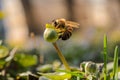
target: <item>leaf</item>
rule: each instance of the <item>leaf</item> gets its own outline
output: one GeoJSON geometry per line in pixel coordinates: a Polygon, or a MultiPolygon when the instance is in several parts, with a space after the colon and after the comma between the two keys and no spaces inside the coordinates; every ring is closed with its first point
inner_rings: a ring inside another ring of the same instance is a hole
{"type": "Polygon", "coordinates": [[[37,64],[37,56],[35,55],[26,54],[22,53],[17,53],[14,58],[14,60],[20,64],[21,66],[26,67],[32,66],[36,64],[37,64]]]}
{"type": "Polygon", "coordinates": [[[0,58],[2,58],[6,57],[9,53],[9,52],[8,48],[4,47],[5,46],[0,46],[0,58]]]}
{"type": "Polygon", "coordinates": [[[0,62],[0,68],[1,70],[4,66],[6,62],[5,60],[1,59],[0,62]]]}
{"type": "Polygon", "coordinates": [[[107,53],[108,55],[107,50],[107,37],[108,36],[104,35],[104,39],[103,43],[104,53],[103,51],[104,55],[104,80],[108,80],[107,77],[107,53]]]}
{"type": "Polygon", "coordinates": [[[50,64],[47,64],[43,65],[37,68],[38,71],[43,72],[47,72],[52,71],[52,67],[54,67],[50,64]]]}
{"type": "Polygon", "coordinates": [[[115,47],[114,56],[114,61],[113,74],[113,80],[117,80],[118,78],[118,46],[115,47]]]}
{"type": "Polygon", "coordinates": [[[85,73],[80,71],[81,70],[77,70],[70,72],[72,71],[61,70],[57,70],[57,72],[63,72],[71,74],[73,76],[79,77],[80,78],[84,78],[85,73]]]}
{"type": "Polygon", "coordinates": [[[39,73],[39,74],[48,78],[52,80],[61,80],[70,79],[71,78],[71,74],[67,73],[62,73],[64,72],[60,73],[49,73],[43,74],[45,73],[39,73]]]}

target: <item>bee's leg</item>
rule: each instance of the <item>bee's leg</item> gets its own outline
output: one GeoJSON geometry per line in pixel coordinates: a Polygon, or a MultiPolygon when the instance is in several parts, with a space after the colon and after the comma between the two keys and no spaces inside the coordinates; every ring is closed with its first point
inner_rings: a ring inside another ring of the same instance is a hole
{"type": "Polygon", "coordinates": [[[61,36],[60,34],[59,39],[62,38],[62,34],[61,36]]]}
{"type": "Polygon", "coordinates": [[[62,38],[63,32],[60,32],[58,33],[59,39],[62,38]]]}
{"type": "Polygon", "coordinates": [[[67,27],[67,30],[70,32],[74,31],[73,30],[73,28],[71,27],[67,27]]]}
{"type": "Polygon", "coordinates": [[[68,31],[68,34],[66,34],[70,37],[72,34],[73,33],[68,31]]]}
{"type": "Polygon", "coordinates": [[[58,24],[57,26],[56,24],[56,29],[59,29],[60,28],[60,24],[58,24]]]}

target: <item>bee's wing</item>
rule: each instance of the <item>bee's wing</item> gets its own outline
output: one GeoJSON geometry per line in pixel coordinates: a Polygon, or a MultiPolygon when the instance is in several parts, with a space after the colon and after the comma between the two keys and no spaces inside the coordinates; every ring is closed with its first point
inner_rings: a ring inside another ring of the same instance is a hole
{"type": "Polygon", "coordinates": [[[66,25],[69,26],[73,27],[74,28],[79,28],[80,24],[72,21],[66,21],[66,25]]]}

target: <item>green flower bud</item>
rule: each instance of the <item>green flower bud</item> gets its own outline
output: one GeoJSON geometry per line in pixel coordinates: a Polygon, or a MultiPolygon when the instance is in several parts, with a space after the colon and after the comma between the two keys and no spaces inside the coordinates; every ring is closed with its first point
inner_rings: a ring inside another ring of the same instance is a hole
{"type": "Polygon", "coordinates": [[[46,30],[44,32],[44,39],[49,42],[56,42],[58,39],[58,35],[56,31],[52,28],[46,28],[46,30]]]}
{"type": "Polygon", "coordinates": [[[89,62],[85,64],[85,72],[89,74],[93,74],[96,73],[97,69],[97,65],[93,62],[89,62]]]}
{"type": "Polygon", "coordinates": [[[84,72],[85,72],[85,66],[87,62],[82,62],[80,65],[80,70],[84,72]]]}

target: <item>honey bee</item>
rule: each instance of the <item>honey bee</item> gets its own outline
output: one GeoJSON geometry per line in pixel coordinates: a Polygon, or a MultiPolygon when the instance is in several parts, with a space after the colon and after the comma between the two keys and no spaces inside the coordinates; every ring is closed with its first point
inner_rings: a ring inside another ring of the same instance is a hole
{"type": "Polygon", "coordinates": [[[79,24],[75,22],[71,21],[67,21],[66,19],[62,18],[58,19],[52,21],[52,25],[58,30],[59,30],[60,35],[59,36],[59,40],[61,37],[62,40],[66,40],[70,38],[72,34],[74,28],[79,28],[79,24]]]}

